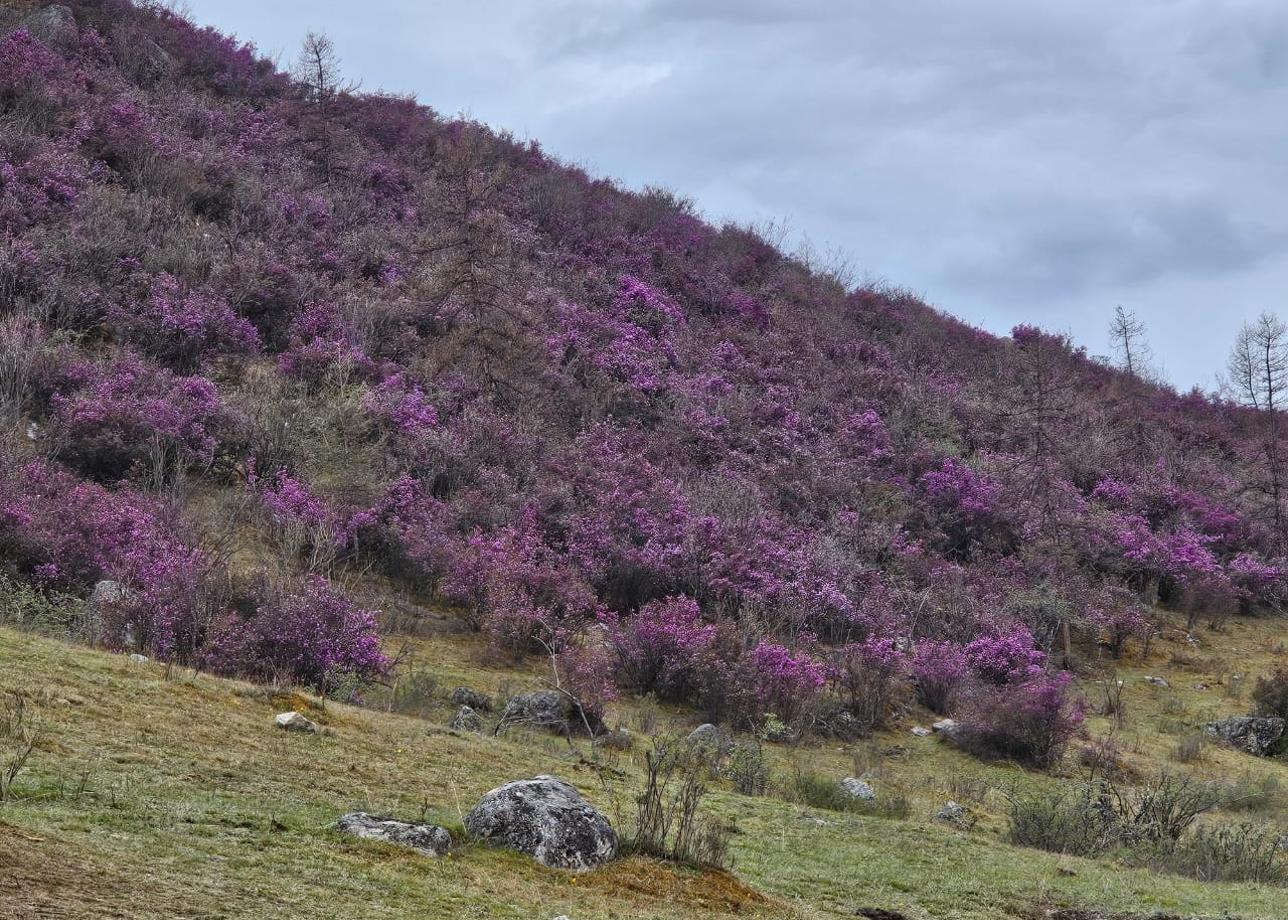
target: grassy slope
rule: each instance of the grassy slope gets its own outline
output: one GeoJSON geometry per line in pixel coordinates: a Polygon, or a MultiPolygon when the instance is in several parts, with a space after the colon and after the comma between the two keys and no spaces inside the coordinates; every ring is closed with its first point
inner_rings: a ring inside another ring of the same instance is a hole
{"type": "MultiPolygon", "coordinates": [[[[897,732],[857,749],[824,746],[774,753],[840,775],[870,765],[884,791],[902,790],[913,801],[913,817],[903,820],[858,817],[721,791],[713,795],[714,808],[737,823],[735,878],[632,859],[581,878],[541,868],[523,857],[466,845],[448,860],[430,861],[393,848],[343,839],[327,828],[340,812],[357,808],[455,825],[481,792],[506,780],[550,771],[572,781],[611,815],[637,788],[638,776],[628,756],[593,765],[563,743],[542,737],[503,740],[457,736],[429,721],[329,703],[312,713],[333,732],[323,737],[288,735],[271,727],[274,712],[313,704],[301,697],[271,699],[246,685],[188,673],[167,676],[164,668],[0,629],[0,689],[26,688],[44,699],[45,740],[20,786],[21,800],[0,805],[0,917],[234,918],[553,917],[685,918],[703,916],[852,916],[858,907],[897,909],[914,918],[991,918],[1026,912],[1036,904],[1092,906],[1109,911],[1284,917],[1285,891],[1248,885],[1211,885],[1008,846],[995,833],[1003,824],[999,788],[1060,781],[974,761],[933,742],[897,732]],[[970,798],[984,819],[971,835],[934,825],[928,817],[946,797],[970,798]],[[75,795],[84,774],[87,794],[75,795]]],[[[1132,760],[1143,768],[1160,765],[1176,740],[1166,732],[1209,712],[1239,711],[1247,705],[1220,690],[1194,690],[1217,660],[1167,665],[1173,647],[1163,642],[1151,665],[1121,672],[1128,682],[1129,722],[1122,738],[1132,760]],[[1143,673],[1164,673],[1174,684],[1170,692],[1140,682],[1143,673]]],[[[486,666],[463,639],[419,642],[418,661],[450,686],[461,680],[493,690],[523,675],[486,666]]],[[[1262,621],[1237,624],[1218,639],[1228,658],[1256,674],[1277,656],[1271,649],[1282,624],[1262,621]]],[[[1192,769],[1208,777],[1275,772],[1288,788],[1288,767],[1210,748],[1192,769]]]]}

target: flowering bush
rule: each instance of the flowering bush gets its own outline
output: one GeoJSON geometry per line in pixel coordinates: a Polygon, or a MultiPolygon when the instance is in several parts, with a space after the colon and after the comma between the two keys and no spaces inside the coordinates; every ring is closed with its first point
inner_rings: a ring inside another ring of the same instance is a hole
{"type": "Polygon", "coordinates": [[[653,693],[663,700],[689,700],[696,691],[699,663],[715,641],[715,626],[704,623],[697,602],[689,598],[678,596],[648,603],[634,616],[627,619],[613,630],[612,639],[619,663],[618,669],[624,681],[638,693],[653,693]]]}
{"type": "Polygon", "coordinates": [[[908,665],[906,659],[898,650],[894,640],[870,637],[862,643],[851,643],[833,651],[830,662],[831,678],[848,710],[857,721],[859,730],[866,733],[882,727],[898,700],[908,665]]]}
{"type": "Polygon", "coordinates": [[[262,503],[271,523],[276,541],[287,559],[308,559],[310,569],[330,563],[348,542],[347,525],[325,500],[314,494],[303,482],[280,469],[268,477],[260,477],[254,457],[247,460],[247,485],[262,503]]]}
{"type": "Polygon", "coordinates": [[[1071,678],[1065,671],[1054,675],[1042,672],[1010,686],[1001,687],[986,683],[976,683],[964,701],[953,740],[979,756],[1008,758],[1024,764],[1045,768],[1054,765],[1081,726],[1084,715],[1083,702],[1069,699],[1068,688],[1071,678]]]}
{"type": "Polygon", "coordinates": [[[960,644],[947,641],[923,640],[916,644],[910,667],[918,702],[935,713],[945,715],[951,710],[961,689],[969,678],[971,673],[965,650],[960,644]]]}
{"type": "Polygon", "coordinates": [[[283,374],[303,380],[313,385],[319,385],[329,380],[345,377],[350,374],[368,374],[374,372],[373,363],[356,343],[341,321],[339,312],[333,304],[322,302],[308,304],[292,321],[288,331],[289,341],[288,348],[278,357],[278,367],[283,374]]]}
{"type": "Polygon", "coordinates": [[[1015,624],[988,634],[982,635],[965,646],[965,657],[972,673],[983,681],[997,685],[1016,684],[1041,673],[1046,654],[1036,648],[1032,631],[1021,625],[1015,624]]]}
{"type": "Polygon", "coordinates": [[[771,713],[789,724],[799,721],[810,710],[826,682],[827,670],[823,664],[802,651],[794,651],[778,643],[762,640],[738,664],[739,678],[734,715],[736,720],[755,724],[771,713]]]}
{"type": "Polygon", "coordinates": [[[209,623],[218,612],[214,566],[204,553],[185,544],[155,501],[129,489],[110,491],[94,483],[79,481],[68,473],[38,460],[19,464],[0,453],[0,553],[47,584],[85,592],[99,579],[115,579],[127,588],[127,598],[107,611],[93,638],[111,647],[141,650],[160,658],[190,662],[206,639],[209,623]]]}
{"type": "Polygon", "coordinates": [[[1088,611],[1088,618],[1093,626],[1103,637],[1103,641],[1115,659],[1121,658],[1130,639],[1143,638],[1147,635],[1150,625],[1138,607],[1116,605],[1107,609],[1097,608],[1088,611]]]}
{"type": "Polygon", "coordinates": [[[61,456],[76,467],[100,480],[114,481],[139,467],[155,479],[168,476],[176,465],[211,464],[217,446],[216,433],[223,420],[222,404],[214,384],[202,376],[180,377],[128,353],[106,364],[88,366],[82,387],[71,393],[55,392],[51,401],[57,436],[62,443],[61,456]]]}
{"type": "Polygon", "coordinates": [[[602,723],[608,705],[618,697],[613,680],[614,655],[602,645],[582,643],[569,645],[556,654],[556,663],[562,687],[575,699],[593,728],[602,723]]]}
{"type": "Polygon", "coordinates": [[[206,664],[216,671],[264,680],[282,681],[310,686],[323,693],[332,690],[346,677],[370,682],[384,674],[390,664],[380,648],[376,612],[358,608],[323,577],[310,576],[297,588],[288,592],[262,591],[256,601],[256,607],[252,615],[231,614],[219,627],[206,656],[206,664]]]}
{"type": "Polygon", "coordinates": [[[176,370],[190,373],[204,357],[225,354],[247,354],[257,352],[260,344],[258,332],[250,322],[237,314],[227,302],[210,294],[189,291],[173,276],[164,273],[154,280],[147,296],[138,302],[114,309],[111,315],[135,344],[176,370]]]}

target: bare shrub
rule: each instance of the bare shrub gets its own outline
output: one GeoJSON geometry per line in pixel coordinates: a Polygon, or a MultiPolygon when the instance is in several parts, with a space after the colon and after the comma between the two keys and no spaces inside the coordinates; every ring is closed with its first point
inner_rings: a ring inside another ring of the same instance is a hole
{"type": "Polygon", "coordinates": [[[700,750],[677,739],[654,739],[653,749],[644,753],[643,760],[646,779],[645,789],[637,800],[637,811],[633,833],[625,839],[624,849],[691,865],[724,869],[729,867],[728,847],[732,831],[731,826],[702,815],[702,803],[708,791],[704,780],[710,770],[710,761],[700,750]]]}
{"type": "Polygon", "coordinates": [[[41,735],[37,720],[37,712],[34,701],[24,691],[12,690],[6,692],[0,702],[0,803],[13,798],[15,782],[25,768],[35,749],[41,735]]]}

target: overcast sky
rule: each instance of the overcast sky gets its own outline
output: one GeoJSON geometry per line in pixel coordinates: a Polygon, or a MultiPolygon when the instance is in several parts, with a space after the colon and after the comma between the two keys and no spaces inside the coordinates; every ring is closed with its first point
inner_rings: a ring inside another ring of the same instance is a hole
{"type": "Polygon", "coordinates": [[[1175,384],[1211,386],[1240,322],[1266,309],[1288,313],[1288,5],[1275,0],[510,0],[189,0],[192,18],[238,35],[289,66],[306,30],[326,31],[339,47],[347,76],[367,88],[411,93],[443,114],[466,113],[630,186],[662,185],[693,199],[712,220],[785,220],[819,247],[838,246],[861,272],[913,290],[943,309],[1000,334],[1022,320],[1069,332],[1095,355],[1109,351],[1104,327],[1119,302],[1145,319],[1157,362],[1175,384]]]}

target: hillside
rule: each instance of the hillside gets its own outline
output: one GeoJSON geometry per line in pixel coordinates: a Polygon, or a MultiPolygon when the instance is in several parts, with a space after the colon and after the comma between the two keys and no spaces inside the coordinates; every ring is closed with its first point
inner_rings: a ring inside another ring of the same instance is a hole
{"type": "MultiPolygon", "coordinates": [[[[639,767],[626,755],[592,764],[585,753],[539,735],[484,739],[434,726],[451,708],[438,703],[429,727],[421,719],[317,700],[131,661],[0,630],[4,687],[28,689],[40,701],[45,735],[20,801],[0,806],[0,916],[19,918],[311,918],[323,908],[333,917],[664,918],[747,916],[773,918],[853,917],[859,909],[898,911],[909,919],[993,920],[1003,916],[1081,919],[1102,913],[1053,913],[1059,909],[1271,920],[1282,915],[1283,890],[1272,886],[1198,882],[1104,862],[1005,845],[996,837],[1006,789],[1049,781],[1010,767],[980,764],[931,740],[893,732],[876,739],[871,751],[905,748],[904,754],[873,755],[882,790],[902,790],[912,801],[910,816],[887,818],[841,813],[784,801],[779,793],[753,798],[722,789],[712,793],[715,811],[734,823],[734,878],[633,857],[598,872],[575,877],[486,847],[464,845],[448,860],[428,860],[387,845],[345,839],[330,828],[338,813],[358,808],[434,820],[458,829],[461,815],[483,791],[503,780],[549,771],[570,779],[610,815],[640,788],[639,767]],[[930,820],[942,800],[972,790],[981,825],[966,833],[930,820]],[[271,725],[275,711],[295,706],[326,722],[331,736],[283,734],[271,725]]],[[[1143,666],[1126,672],[1134,764],[1165,762],[1163,748],[1175,740],[1158,729],[1167,719],[1188,720],[1207,707],[1237,712],[1240,701],[1190,688],[1202,671],[1170,667],[1162,657],[1147,666],[1173,679],[1175,694],[1142,683],[1143,666]]],[[[1273,776],[1288,784],[1288,766],[1211,748],[1194,769],[1216,779],[1273,776]]],[[[473,656],[467,643],[438,647],[442,676],[494,691],[515,677],[512,671],[466,664],[473,656]]],[[[853,753],[827,747],[780,752],[815,770],[849,771],[853,753]]],[[[1262,625],[1224,637],[1234,654],[1261,663],[1271,632],[1262,625]]],[[[1283,816],[1279,794],[1255,808],[1283,816]]]]}
{"type": "MultiPolygon", "coordinates": [[[[1281,413],[1172,389],[1091,357],[1060,335],[1023,325],[1003,339],[969,327],[896,288],[853,286],[842,269],[784,253],[755,228],[707,224],[694,206],[663,190],[628,191],[477,123],[444,117],[414,100],[349,91],[325,57],[309,79],[293,79],[240,43],[155,4],[100,0],[54,5],[0,1],[0,625],[0,689],[40,707],[52,730],[1,801],[0,854],[23,870],[9,890],[52,916],[94,916],[33,861],[37,843],[73,876],[98,878],[108,916],[310,916],[319,897],[364,917],[444,909],[431,889],[482,916],[554,915],[668,917],[673,909],[813,916],[873,907],[935,917],[1021,916],[1045,903],[1267,917],[1287,878],[1282,743],[1257,758],[1205,742],[1204,725],[1229,716],[1288,717],[1288,674],[1282,663],[1288,534],[1281,413]],[[471,798],[521,773],[563,772],[629,828],[644,752],[706,720],[735,733],[738,745],[704,777],[714,815],[735,817],[734,876],[634,856],[577,880],[474,845],[446,864],[357,847],[324,830],[342,808],[426,812],[456,829],[471,798]],[[553,688],[573,711],[561,739],[524,731],[490,736],[448,731],[455,685],[481,685],[500,707],[520,689],[553,688]],[[1063,833],[1084,822],[1077,795],[1112,797],[1122,808],[1177,781],[1201,799],[1191,827],[1115,817],[1096,841],[1022,830],[1030,804],[1063,833]],[[270,732],[273,711],[301,706],[334,722],[333,735],[304,739],[270,732]],[[844,776],[871,778],[882,803],[815,817],[844,776]],[[982,823],[963,832],[929,820],[945,800],[972,797],[982,823]],[[947,716],[956,724],[940,738],[908,733],[947,716]],[[156,884],[143,905],[127,896],[148,877],[156,884]]],[[[1259,394],[1256,354],[1247,350],[1249,397],[1259,394]]]]}

